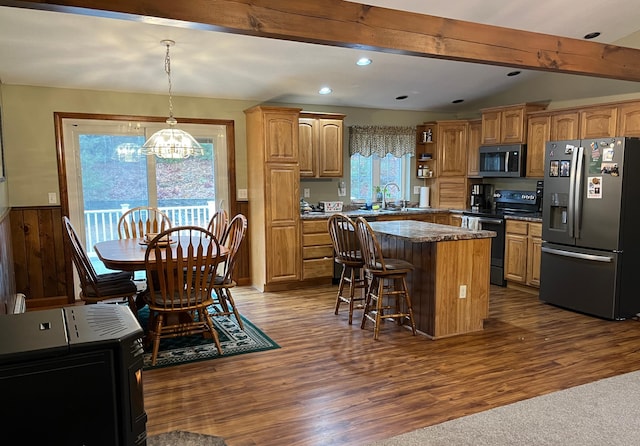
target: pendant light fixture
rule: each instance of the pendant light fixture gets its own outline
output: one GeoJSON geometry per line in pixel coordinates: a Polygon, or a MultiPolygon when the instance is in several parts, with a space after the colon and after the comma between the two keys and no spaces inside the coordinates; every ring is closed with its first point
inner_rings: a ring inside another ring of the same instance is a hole
{"type": "Polygon", "coordinates": [[[202,146],[197,142],[193,136],[186,132],[176,128],[177,121],[173,116],[172,91],[170,59],[170,47],[176,43],[172,40],[162,40],[161,43],[166,46],[165,69],[168,78],[169,96],[169,116],[166,122],[169,127],[161,130],[155,133],[143,144],[142,149],[143,153],[149,155],[154,155],[160,158],[177,159],[184,159],[194,155],[202,155],[204,152],[202,146]]]}

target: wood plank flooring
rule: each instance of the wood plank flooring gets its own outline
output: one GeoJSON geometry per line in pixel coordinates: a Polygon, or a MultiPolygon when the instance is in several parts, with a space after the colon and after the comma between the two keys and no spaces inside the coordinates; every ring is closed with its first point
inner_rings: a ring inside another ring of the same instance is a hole
{"type": "Polygon", "coordinates": [[[229,446],[314,445],[359,445],[510,403],[624,373],[640,369],[640,323],[636,320],[608,321],[564,310],[539,302],[537,296],[515,290],[491,286],[490,315],[482,332],[433,341],[388,322],[382,327],[379,341],[374,341],[370,322],[363,331],[358,324],[361,312],[354,316],[354,325],[348,326],[346,305],[337,316],[333,314],[337,286],[272,293],[260,293],[249,287],[238,288],[234,296],[241,312],[280,345],[280,349],[143,372],[145,404],[148,415],[147,432],[151,435],[178,429],[222,436],[229,446]]]}

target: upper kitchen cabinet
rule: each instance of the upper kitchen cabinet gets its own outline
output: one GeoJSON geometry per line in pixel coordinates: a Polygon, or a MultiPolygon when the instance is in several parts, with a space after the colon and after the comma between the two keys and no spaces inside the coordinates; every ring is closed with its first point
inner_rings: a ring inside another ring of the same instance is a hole
{"type": "Polygon", "coordinates": [[[537,104],[521,104],[512,106],[482,109],[482,145],[503,144],[519,144],[526,143],[527,135],[527,113],[538,110],[544,110],[547,105],[537,104]]]}
{"type": "Polygon", "coordinates": [[[467,156],[467,176],[472,177],[479,175],[479,146],[481,145],[482,137],[482,122],[479,118],[478,120],[472,120],[468,122],[468,133],[467,156]]]}
{"type": "Polygon", "coordinates": [[[552,117],[547,114],[528,116],[527,146],[526,163],[526,177],[544,177],[544,170],[545,148],[546,142],[550,140],[550,130],[552,117]]]}
{"type": "Polygon", "coordinates": [[[554,113],[551,116],[550,141],[575,140],[579,138],[579,133],[580,113],[576,109],[564,112],[554,113]]]}
{"type": "Polygon", "coordinates": [[[343,122],[345,115],[337,114],[313,113],[301,112],[299,122],[299,153],[300,177],[324,178],[343,177],[343,122]]]}
{"type": "Polygon", "coordinates": [[[451,121],[438,121],[437,134],[437,175],[440,177],[453,176],[466,177],[467,173],[468,120],[453,120],[451,121]]]}
{"type": "Polygon", "coordinates": [[[287,288],[299,281],[301,276],[299,206],[298,125],[300,109],[279,107],[257,106],[246,110],[248,193],[251,222],[249,226],[250,240],[251,281],[253,286],[261,291],[273,291],[287,288]]]}
{"type": "Polygon", "coordinates": [[[618,108],[618,130],[616,136],[629,136],[640,137],[640,102],[621,103],[618,108]]]}
{"type": "Polygon", "coordinates": [[[606,105],[604,106],[597,106],[584,109],[580,112],[580,129],[579,133],[580,139],[586,139],[604,137],[612,137],[616,136],[617,126],[617,119],[618,107],[615,105],[606,105]]]}

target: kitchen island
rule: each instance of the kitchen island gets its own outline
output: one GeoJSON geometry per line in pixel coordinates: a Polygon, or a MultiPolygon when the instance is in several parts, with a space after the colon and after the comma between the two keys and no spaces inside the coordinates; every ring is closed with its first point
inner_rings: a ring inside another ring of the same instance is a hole
{"type": "Polygon", "coordinates": [[[369,223],[377,236],[385,256],[403,259],[413,264],[415,268],[406,278],[412,302],[417,329],[431,338],[435,339],[482,330],[484,321],[488,316],[490,284],[490,260],[491,238],[496,236],[496,232],[483,230],[475,231],[463,228],[411,220],[400,220],[396,221],[374,222],[369,223]]]}

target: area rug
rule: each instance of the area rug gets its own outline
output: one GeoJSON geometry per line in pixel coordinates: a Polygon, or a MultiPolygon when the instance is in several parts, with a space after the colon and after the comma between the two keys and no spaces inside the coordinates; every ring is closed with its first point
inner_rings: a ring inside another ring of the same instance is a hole
{"type": "Polygon", "coordinates": [[[226,446],[225,440],[221,437],[207,435],[183,431],[175,431],[147,437],[147,446],[226,446]]]}
{"type": "MultiPolygon", "coordinates": [[[[151,366],[151,344],[145,349],[143,370],[156,369],[175,365],[224,357],[279,348],[277,344],[246,318],[242,317],[244,330],[240,329],[234,318],[223,316],[213,316],[213,322],[218,333],[223,353],[221,357],[212,340],[199,335],[195,335],[161,340],[156,365],[151,366]]],[[[146,330],[149,313],[148,306],[138,310],[138,318],[142,327],[146,330]]]]}
{"type": "Polygon", "coordinates": [[[626,446],[640,444],[638,437],[638,420],[640,416],[640,372],[636,371],[559,391],[456,419],[369,444],[371,446],[509,446],[517,445],[538,446],[626,446]]]}

